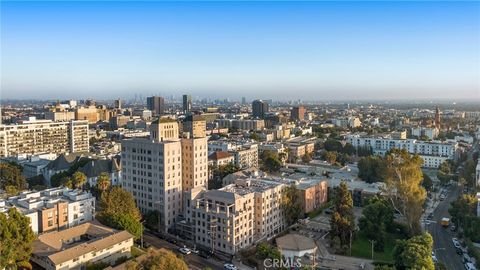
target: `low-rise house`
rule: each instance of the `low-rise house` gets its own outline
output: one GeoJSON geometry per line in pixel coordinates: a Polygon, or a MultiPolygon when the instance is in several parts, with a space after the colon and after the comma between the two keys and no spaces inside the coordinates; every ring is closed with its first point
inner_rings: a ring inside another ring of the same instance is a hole
{"type": "Polygon", "coordinates": [[[121,155],[117,155],[109,159],[101,159],[97,160],[93,159],[90,161],[78,170],[83,173],[87,176],[87,181],[91,187],[97,184],[98,177],[103,173],[108,173],[112,186],[119,185],[121,184],[122,175],[121,160],[121,155]]]}
{"type": "Polygon", "coordinates": [[[51,232],[40,235],[33,243],[33,248],[31,260],[42,267],[47,270],[66,269],[84,269],[87,263],[101,263],[114,264],[118,259],[131,257],[130,251],[133,244],[134,237],[126,231],[118,231],[108,227],[88,222],[65,230],[51,232]]]}

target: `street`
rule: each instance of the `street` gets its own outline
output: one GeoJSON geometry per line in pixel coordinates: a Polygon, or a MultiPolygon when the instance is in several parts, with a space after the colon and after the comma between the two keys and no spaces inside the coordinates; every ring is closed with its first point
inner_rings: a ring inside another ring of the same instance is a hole
{"type": "MultiPolygon", "coordinates": [[[[210,258],[211,259],[205,259],[197,255],[192,253],[193,254],[184,255],[184,259],[189,267],[189,269],[200,270],[206,267],[209,267],[214,270],[219,270],[223,269],[223,263],[214,259],[210,258]]],[[[146,232],[144,235],[144,241],[149,244],[156,248],[165,248],[174,252],[179,253],[178,251],[179,247],[162,239],[161,239],[156,236],[146,232]]]]}
{"type": "Polygon", "coordinates": [[[441,226],[440,222],[443,217],[450,217],[448,211],[451,202],[455,200],[459,195],[460,190],[458,186],[454,185],[454,186],[450,188],[447,196],[445,200],[441,201],[438,206],[433,213],[433,221],[435,221],[428,226],[428,230],[432,236],[434,241],[434,250],[437,256],[438,260],[444,264],[449,270],[460,270],[465,268],[462,262],[462,256],[457,254],[452,242],[452,238],[456,237],[454,232],[452,232],[449,228],[445,228],[441,226]]]}

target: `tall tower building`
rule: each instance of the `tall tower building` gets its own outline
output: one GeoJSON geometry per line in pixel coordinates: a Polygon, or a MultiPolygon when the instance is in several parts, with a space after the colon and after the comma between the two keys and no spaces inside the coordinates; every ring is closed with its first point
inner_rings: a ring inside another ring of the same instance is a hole
{"type": "Polygon", "coordinates": [[[121,99],[116,99],[114,103],[114,107],[117,109],[121,109],[122,107],[122,103],[121,99]]]}
{"type": "Polygon", "coordinates": [[[137,138],[124,140],[122,142],[122,167],[123,179],[122,184],[125,189],[132,193],[140,210],[144,213],[155,210],[159,211],[160,215],[160,230],[165,231],[172,229],[182,211],[182,202],[183,198],[182,187],[182,147],[178,134],[178,124],[175,120],[162,118],[152,123],[150,139],[137,138]]]}
{"type": "Polygon", "coordinates": [[[441,127],[440,113],[439,108],[440,107],[436,106],[435,115],[435,127],[438,129],[442,128],[441,127]]]}
{"type": "Polygon", "coordinates": [[[305,115],[306,111],[304,106],[303,105],[299,105],[292,108],[291,113],[291,119],[293,120],[297,120],[301,121],[305,119],[305,115]]]}
{"type": "Polygon", "coordinates": [[[153,96],[151,97],[147,97],[147,108],[152,111],[153,114],[157,116],[163,115],[165,111],[165,105],[164,98],[162,97],[157,96],[153,96]]]}
{"type": "Polygon", "coordinates": [[[252,116],[256,118],[264,118],[269,109],[268,104],[266,101],[260,100],[254,100],[252,103],[252,116]]]}
{"type": "Polygon", "coordinates": [[[192,111],[192,99],[191,95],[183,95],[183,111],[186,115],[187,114],[192,111]]]}
{"type": "Polygon", "coordinates": [[[208,143],[206,135],[206,121],[202,116],[194,115],[190,115],[185,120],[184,125],[184,136],[181,140],[182,148],[182,155],[183,191],[186,192],[198,187],[207,189],[208,179],[208,143]]]}

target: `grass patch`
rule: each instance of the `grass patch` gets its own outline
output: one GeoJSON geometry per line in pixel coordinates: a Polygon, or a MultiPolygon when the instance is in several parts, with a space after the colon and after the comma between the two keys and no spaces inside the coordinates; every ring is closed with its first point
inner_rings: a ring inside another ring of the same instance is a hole
{"type": "MultiPolygon", "coordinates": [[[[352,245],[352,257],[359,257],[364,258],[371,259],[371,244],[368,240],[367,237],[360,232],[357,235],[352,245]]],[[[397,239],[401,239],[401,235],[387,234],[385,242],[384,252],[374,252],[374,261],[392,262],[394,261],[393,254],[393,250],[397,239]]]]}
{"type": "Polygon", "coordinates": [[[329,201],[322,206],[318,208],[313,211],[312,211],[307,214],[310,219],[311,219],[319,215],[326,209],[333,205],[333,201],[329,201]]]}
{"type": "Polygon", "coordinates": [[[142,255],[146,253],[145,251],[137,247],[133,246],[131,248],[131,253],[132,257],[136,258],[137,257],[142,255]]]}

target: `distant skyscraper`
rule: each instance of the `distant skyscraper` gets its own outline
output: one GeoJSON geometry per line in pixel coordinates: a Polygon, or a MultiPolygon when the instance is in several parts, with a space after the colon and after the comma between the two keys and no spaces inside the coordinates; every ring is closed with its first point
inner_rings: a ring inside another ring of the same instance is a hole
{"type": "Polygon", "coordinates": [[[242,97],[242,105],[246,105],[247,101],[246,103],[246,98],[244,97],[242,97]]]}
{"type": "Polygon", "coordinates": [[[436,106],[435,115],[435,127],[439,129],[441,128],[440,113],[438,106],[436,106]]]}
{"type": "Polygon", "coordinates": [[[192,99],[191,95],[183,95],[183,112],[186,114],[190,112],[191,112],[192,108],[192,99]]]}
{"type": "Polygon", "coordinates": [[[122,101],[120,99],[116,99],[118,100],[115,100],[114,105],[116,109],[121,109],[122,107],[122,101]]]}
{"type": "Polygon", "coordinates": [[[260,118],[264,118],[265,114],[268,112],[269,108],[268,103],[262,100],[254,100],[252,103],[252,113],[253,117],[260,118]]]}
{"type": "Polygon", "coordinates": [[[291,113],[291,119],[293,120],[297,120],[301,121],[304,120],[305,116],[305,107],[303,105],[299,105],[292,108],[291,113]]]}
{"type": "Polygon", "coordinates": [[[164,114],[165,110],[164,98],[162,97],[157,96],[153,96],[151,97],[147,97],[147,108],[152,111],[153,114],[157,116],[164,114]]]}

